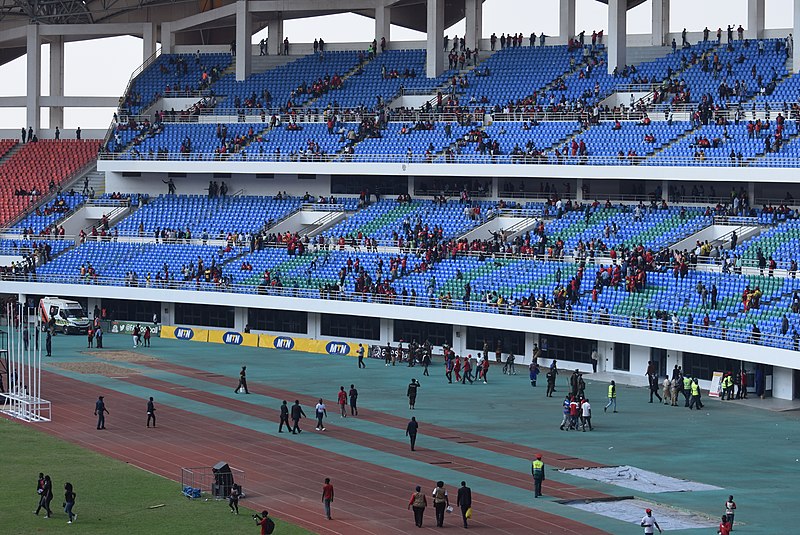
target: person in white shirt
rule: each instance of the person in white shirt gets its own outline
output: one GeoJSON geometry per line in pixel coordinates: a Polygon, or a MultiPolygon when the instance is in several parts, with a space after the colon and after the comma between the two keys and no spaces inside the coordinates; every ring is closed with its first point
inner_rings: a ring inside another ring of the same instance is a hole
{"type": "Polygon", "coordinates": [[[593,428],[591,422],[591,406],[588,399],[584,399],[582,405],[581,404],[582,428],[585,433],[587,424],[588,424],[590,432],[593,428]]]}
{"type": "Polygon", "coordinates": [[[321,431],[325,431],[326,429],[323,424],[323,418],[327,416],[326,407],[321,397],[315,407],[315,411],[317,419],[317,423],[316,430],[321,431]]]}
{"type": "Polygon", "coordinates": [[[646,515],[642,519],[639,526],[644,527],[644,535],[650,535],[654,534],[654,527],[658,529],[659,533],[663,533],[655,518],[652,514],[652,510],[648,508],[646,510],[646,515]]]}

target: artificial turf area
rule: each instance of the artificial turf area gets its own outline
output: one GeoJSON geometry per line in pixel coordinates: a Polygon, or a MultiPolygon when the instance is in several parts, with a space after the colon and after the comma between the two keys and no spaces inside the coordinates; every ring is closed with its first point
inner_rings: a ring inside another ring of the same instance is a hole
{"type": "MultiPolygon", "coordinates": [[[[106,535],[112,533],[140,534],[259,533],[251,517],[253,512],[240,505],[239,516],[231,515],[226,501],[210,499],[189,500],[181,494],[179,483],[66,442],[22,424],[0,418],[0,442],[3,446],[0,480],[5,491],[0,504],[0,534],[71,533],[106,535]],[[39,472],[49,474],[53,482],[54,497],[51,503],[52,517],[45,520],[43,511],[37,516],[31,513],[37,508],[36,480],[39,472]],[[67,524],[67,516],[63,510],[63,486],[66,481],[72,482],[77,496],[73,512],[79,516],[72,525],[67,524]]],[[[312,532],[274,518],[277,534],[306,535],[312,532]]]]}

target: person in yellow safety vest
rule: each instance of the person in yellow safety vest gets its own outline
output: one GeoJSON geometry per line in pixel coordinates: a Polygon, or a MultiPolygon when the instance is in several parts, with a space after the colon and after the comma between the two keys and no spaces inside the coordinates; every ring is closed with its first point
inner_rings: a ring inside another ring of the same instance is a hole
{"type": "Polygon", "coordinates": [[[695,405],[698,410],[703,409],[703,405],[701,401],[701,393],[697,378],[694,378],[691,384],[691,400],[689,405],[690,411],[695,405]]]}
{"type": "Polygon", "coordinates": [[[691,391],[692,379],[688,376],[683,376],[683,394],[685,398],[685,407],[689,407],[690,403],[691,391]]]}
{"type": "Polygon", "coordinates": [[[730,373],[726,373],[723,378],[721,385],[722,387],[722,391],[720,397],[721,401],[722,400],[726,399],[726,394],[728,400],[733,400],[733,389],[734,385],[732,376],[730,373]]]}
{"type": "Polygon", "coordinates": [[[542,461],[542,454],[536,454],[535,459],[532,463],[532,474],[534,482],[535,498],[542,496],[542,483],[545,479],[545,467],[542,461]]]}
{"type": "Polygon", "coordinates": [[[617,398],[615,382],[613,379],[608,387],[608,403],[604,408],[604,412],[607,412],[607,410],[613,403],[613,412],[616,413],[617,411],[617,402],[616,398],[617,398]]]}

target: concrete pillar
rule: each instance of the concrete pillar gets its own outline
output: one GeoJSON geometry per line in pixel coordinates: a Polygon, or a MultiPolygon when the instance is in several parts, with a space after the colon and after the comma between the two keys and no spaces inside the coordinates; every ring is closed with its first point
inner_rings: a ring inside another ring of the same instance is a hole
{"type": "Polygon", "coordinates": [[[626,41],[627,9],[627,0],[608,0],[608,26],[609,30],[608,43],[608,74],[613,73],[614,69],[618,67],[621,69],[626,65],[626,41]]]}
{"type": "Polygon", "coordinates": [[[155,53],[157,48],[156,35],[156,27],[155,23],[144,23],[142,32],[143,46],[143,63],[155,53]]]}
{"type": "Polygon", "coordinates": [[[482,0],[466,0],[465,7],[465,13],[466,29],[465,38],[466,46],[471,49],[480,48],[480,41],[482,37],[482,0]]]}
{"type": "MultiPolygon", "coordinates": [[[[800,35],[800,0],[794,0],[793,12],[793,27],[792,40],[794,32],[800,35]]],[[[796,73],[800,70],[800,48],[793,46],[792,54],[793,64],[793,72],[796,73]]]]}
{"type": "Polygon", "coordinates": [[[237,81],[243,81],[251,74],[252,50],[251,42],[252,38],[252,16],[249,12],[249,2],[246,0],[237,0],[236,5],[236,26],[235,30],[236,40],[235,76],[237,81]]]}
{"type": "Polygon", "coordinates": [[[376,0],[375,15],[375,41],[379,44],[376,53],[380,53],[380,47],[381,39],[385,37],[388,46],[390,39],[391,15],[391,8],[384,6],[384,0],[376,0]]]}
{"type": "Polygon", "coordinates": [[[272,55],[278,55],[282,53],[283,47],[284,33],[283,18],[277,18],[268,20],[268,53],[272,55]]]}
{"type": "Polygon", "coordinates": [[[584,200],[583,195],[583,179],[581,178],[577,178],[576,182],[575,197],[578,202],[582,202],[584,200]]]}
{"type": "Polygon", "coordinates": [[[444,68],[443,64],[444,56],[443,46],[444,26],[444,0],[427,0],[427,19],[426,31],[427,35],[426,56],[426,73],[427,77],[432,78],[436,77],[443,72],[444,68]]]}
{"type": "Polygon", "coordinates": [[[670,29],[670,0],[652,0],[652,46],[664,46],[668,44],[666,39],[670,29]]]}
{"type": "MultiPolygon", "coordinates": [[[[64,41],[62,36],[54,37],[50,40],[50,89],[49,93],[51,97],[64,95],[64,41]]],[[[64,127],[64,110],[63,106],[51,106],[49,109],[49,127],[52,131],[58,126],[62,131],[64,127]]]]}
{"type": "Polygon", "coordinates": [[[747,9],[747,23],[745,31],[745,37],[748,39],[760,39],[763,35],[765,24],[765,0],[748,0],[747,9]]]}
{"type": "Polygon", "coordinates": [[[559,17],[559,42],[566,44],[570,38],[575,36],[576,32],[575,24],[576,16],[575,0],[559,0],[560,4],[559,17]]]}
{"type": "Polygon", "coordinates": [[[171,27],[171,23],[167,22],[161,24],[161,50],[162,54],[172,54],[174,49],[175,39],[174,33],[172,31],[171,27]]]}
{"type": "Polygon", "coordinates": [[[789,400],[793,399],[794,393],[794,369],[775,366],[773,367],[772,388],[772,396],[775,398],[789,400]]]}
{"type": "Polygon", "coordinates": [[[26,110],[26,122],[28,127],[33,127],[34,133],[38,133],[40,126],[40,111],[41,83],[41,44],[39,28],[38,24],[29,24],[27,27],[27,60],[26,79],[27,83],[26,110]]]}

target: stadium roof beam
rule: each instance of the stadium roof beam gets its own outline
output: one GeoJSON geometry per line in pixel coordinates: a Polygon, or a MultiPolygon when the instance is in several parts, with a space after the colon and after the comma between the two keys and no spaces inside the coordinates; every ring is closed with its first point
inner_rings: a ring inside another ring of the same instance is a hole
{"type": "MultiPolygon", "coordinates": [[[[800,0],[794,0],[793,11],[793,34],[796,33],[800,36],[800,0]]],[[[796,74],[800,68],[800,46],[793,46],[792,48],[793,70],[796,74]]]]}
{"type": "Polygon", "coordinates": [[[608,0],[608,27],[609,31],[608,42],[608,73],[611,74],[618,66],[620,70],[626,65],[627,55],[626,45],[627,41],[627,4],[626,0],[608,0]]]}
{"type": "Polygon", "coordinates": [[[747,5],[747,27],[745,31],[745,37],[748,39],[760,39],[763,35],[765,27],[765,0],[748,0],[747,5]]]}
{"type": "Polygon", "coordinates": [[[565,43],[576,34],[576,11],[575,0],[559,0],[560,4],[559,8],[559,38],[565,43]]]}

